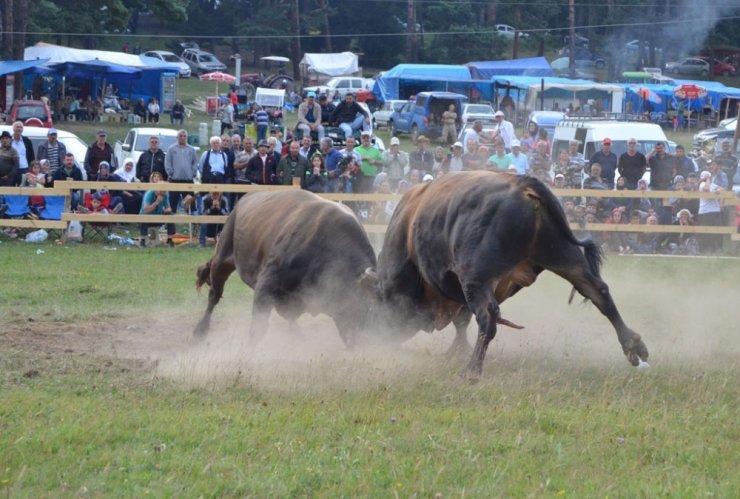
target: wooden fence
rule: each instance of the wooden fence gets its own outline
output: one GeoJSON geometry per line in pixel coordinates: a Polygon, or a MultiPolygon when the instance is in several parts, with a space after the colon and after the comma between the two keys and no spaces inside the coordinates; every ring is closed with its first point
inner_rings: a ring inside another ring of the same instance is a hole
{"type": "MultiPolygon", "coordinates": [[[[0,187],[0,195],[24,195],[65,196],[67,207],[59,220],[0,219],[0,227],[9,227],[31,229],[64,229],[70,221],[75,220],[85,223],[98,222],[114,223],[171,223],[182,224],[205,223],[223,223],[227,217],[183,214],[159,215],[115,214],[104,215],[75,213],[69,210],[71,194],[74,190],[146,191],[152,189],[152,184],[142,183],[96,182],[58,181],[53,188],[0,187]]],[[[568,189],[555,189],[555,194],[560,197],[589,198],[630,198],[634,199],[649,198],[667,199],[672,198],[693,199],[706,198],[719,199],[724,207],[734,207],[740,204],[740,198],[731,191],[712,193],[661,191],[631,191],[568,189]]],[[[733,215],[730,226],[700,226],[608,224],[603,223],[571,224],[571,228],[576,231],[607,232],[645,232],[715,234],[728,235],[735,241],[740,241],[733,215]]],[[[294,186],[262,186],[254,185],[161,183],[156,186],[156,190],[196,193],[218,192],[227,193],[244,193],[298,188],[294,186]]],[[[336,202],[380,202],[401,199],[397,194],[359,194],[329,193],[320,196],[336,202]]],[[[384,233],[387,225],[365,224],[365,229],[372,233],[384,233]]]]}

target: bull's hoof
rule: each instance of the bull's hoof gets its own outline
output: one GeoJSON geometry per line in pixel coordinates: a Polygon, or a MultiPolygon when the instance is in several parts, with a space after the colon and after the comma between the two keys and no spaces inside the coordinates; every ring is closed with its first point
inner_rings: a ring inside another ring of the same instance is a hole
{"type": "Polygon", "coordinates": [[[210,321],[202,319],[195,327],[193,331],[193,339],[197,340],[201,340],[207,335],[210,325],[210,321]]]}
{"type": "Polygon", "coordinates": [[[464,382],[472,385],[477,384],[480,380],[481,376],[480,372],[467,368],[461,372],[460,375],[464,382]]]}
{"type": "Polygon", "coordinates": [[[635,333],[631,339],[623,345],[623,351],[631,364],[636,367],[646,367],[649,354],[648,350],[646,346],[639,335],[635,333]]]}
{"type": "Polygon", "coordinates": [[[454,341],[448,350],[446,351],[445,356],[448,358],[453,358],[464,357],[469,358],[473,352],[473,348],[466,342],[468,341],[462,342],[454,341]]]}

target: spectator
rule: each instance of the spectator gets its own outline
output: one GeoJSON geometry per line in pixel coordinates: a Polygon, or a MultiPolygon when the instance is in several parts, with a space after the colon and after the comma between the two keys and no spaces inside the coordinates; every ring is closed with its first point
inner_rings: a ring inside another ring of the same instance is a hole
{"type": "MultiPolygon", "coordinates": [[[[143,196],[140,215],[160,215],[173,213],[167,191],[156,190],[156,184],[165,182],[158,172],[153,172],[150,177],[150,182],[152,184],[152,190],[147,190],[143,196]]],[[[140,244],[143,248],[147,245],[145,236],[149,235],[149,242],[152,243],[156,237],[156,228],[162,224],[152,223],[142,223],[140,226],[141,239],[140,244]],[[154,232],[149,230],[154,228],[154,232]]],[[[167,224],[167,245],[171,247],[175,245],[171,237],[174,235],[174,224],[167,224]]]]}
{"type": "Polygon", "coordinates": [[[738,158],[731,153],[731,140],[725,140],[722,144],[720,153],[713,158],[713,162],[717,164],[719,168],[725,175],[728,181],[727,188],[728,190],[733,188],[734,182],[734,178],[738,170],[738,158]]]}
{"type": "Polygon", "coordinates": [[[490,156],[487,161],[486,166],[488,170],[496,172],[507,172],[512,163],[512,157],[506,154],[504,142],[498,139],[495,146],[495,154],[490,156]]]}
{"type": "Polygon", "coordinates": [[[390,143],[390,148],[383,152],[382,156],[383,166],[383,171],[387,173],[389,182],[392,187],[397,187],[399,181],[403,178],[409,167],[409,154],[400,150],[400,140],[396,137],[392,137],[390,143]]]}
{"type": "Polygon", "coordinates": [[[362,189],[369,192],[377,174],[382,171],[384,163],[382,153],[371,143],[371,132],[363,130],[361,134],[361,142],[360,146],[356,148],[356,152],[360,155],[361,161],[360,165],[363,172],[364,182],[369,183],[362,189]]]}
{"type": "Polygon", "coordinates": [[[648,157],[648,161],[651,171],[651,189],[665,191],[670,190],[674,174],[673,172],[677,170],[676,158],[666,152],[664,143],[658,141],[648,157]]]}
{"type": "Polygon", "coordinates": [[[267,139],[268,149],[268,154],[272,154],[275,165],[278,164],[282,156],[281,154],[282,146],[281,144],[275,136],[271,136],[267,139]]]}
{"type": "MultiPolygon", "coordinates": [[[[168,181],[172,183],[192,183],[198,174],[199,164],[196,152],[194,148],[188,144],[188,134],[186,130],[179,130],[177,134],[177,142],[171,145],[168,149],[165,156],[165,170],[168,177],[168,181]]],[[[185,197],[181,191],[171,191],[169,198],[172,209],[176,213],[181,200],[185,197]]]]}
{"type": "MultiPolygon", "coordinates": [[[[65,181],[69,180],[74,181],[82,181],[83,179],[81,171],[76,165],[74,157],[70,152],[65,155],[63,166],[53,174],[53,179],[52,186],[58,181],[65,181]]],[[[81,200],[81,194],[79,190],[72,191],[71,205],[70,206],[72,210],[76,210],[81,200]]]]}
{"type": "Polygon", "coordinates": [[[712,182],[724,190],[730,189],[730,185],[729,180],[726,173],[720,168],[720,164],[712,159],[707,159],[706,164],[708,170],[711,174],[712,178],[712,182]]]}
{"type": "MultiPolygon", "coordinates": [[[[221,143],[220,148],[223,153],[227,155],[227,165],[225,177],[225,183],[232,183],[234,178],[234,164],[236,157],[236,155],[232,147],[232,137],[228,134],[223,134],[221,137],[221,143]]],[[[240,137],[236,140],[240,141],[240,137]]]]}
{"type": "Polygon", "coordinates": [[[258,142],[266,139],[267,131],[269,124],[269,115],[263,107],[258,105],[254,116],[258,142]]]}
{"type": "Polygon", "coordinates": [[[464,170],[463,147],[462,143],[458,141],[453,144],[452,149],[452,155],[446,155],[446,157],[439,172],[435,172],[438,176],[439,173],[458,172],[464,170]]]}
{"type": "Polygon", "coordinates": [[[522,152],[521,148],[521,144],[519,140],[514,139],[511,143],[512,150],[511,155],[511,165],[515,168],[518,175],[525,175],[529,168],[529,160],[526,155],[522,152]]]}
{"type": "Polygon", "coordinates": [[[696,166],[693,160],[685,155],[685,147],[681,145],[677,145],[675,150],[676,152],[675,159],[676,165],[676,174],[687,178],[689,174],[696,171],[696,166]]]}
{"type": "Polygon", "coordinates": [[[574,168],[570,160],[569,152],[566,150],[561,150],[557,162],[553,165],[552,170],[554,174],[563,174],[565,181],[566,188],[580,188],[582,187],[581,183],[575,184],[574,168]]]}
{"type": "Polygon", "coordinates": [[[488,143],[493,143],[493,134],[483,130],[483,123],[479,120],[475,120],[471,129],[466,132],[464,136],[463,141],[465,147],[464,152],[466,154],[470,152],[469,143],[472,139],[477,145],[483,142],[488,143]]]}
{"type": "MultiPolygon", "coordinates": [[[[535,141],[533,137],[536,136],[536,131],[534,135],[530,133],[529,129],[524,129],[522,132],[521,137],[519,141],[521,146],[527,146],[529,150],[533,150],[535,146],[535,141]]],[[[530,122],[530,126],[533,125],[536,127],[536,125],[534,122],[530,122]]]]}
{"type": "MultiPolygon", "coordinates": [[[[604,237],[608,246],[611,250],[619,253],[620,254],[632,253],[634,248],[628,238],[628,234],[625,232],[605,232],[604,237]]],[[[616,225],[627,223],[624,210],[620,207],[612,210],[606,223],[616,225]]]]}
{"type": "MultiPolygon", "coordinates": [[[[667,245],[667,239],[665,235],[658,232],[650,231],[652,232],[639,232],[637,239],[638,243],[635,252],[639,254],[652,254],[659,253],[661,248],[661,242],[666,241],[667,245]]],[[[649,215],[646,220],[646,224],[654,227],[658,225],[658,217],[655,215],[649,215]]]]}
{"type": "Polygon", "coordinates": [[[340,154],[344,157],[350,156],[350,155],[354,157],[356,165],[361,165],[362,159],[359,153],[355,149],[356,143],[354,138],[355,137],[351,136],[346,138],[345,144],[345,148],[340,151],[340,154]]]}
{"type": "MultiPolygon", "coordinates": [[[[699,225],[706,226],[722,226],[721,206],[719,198],[700,198],[700,201],[698,213],[699,225]]],[[[726,189],[715,182],[711,172],[705,170],[701,172],[699,190],[701,192],[721,192],[726,189]]],[[[702,252],[712,253],[720,249],[721,245],[721,235],[717,234],[703,234],[700,241],[702,252]]]]}
{"type": "Polygon", "coordinates": [[[307,134],[302,137],[301,142],[301,146],[299,150],[299,154],[308,160],[313,157],[313,155],[320,151],[314,146],[310,135],[307,134]]]}
{"type": "Polygon", "coordinates": [[[181,100],[177,99],[171,110],[170,118],[172,125],[178,124],[181,128],[183,125],[186,113],[186,109],[181,100]]]}
{"type": "Polygon", "coordinates": [[[610,138],[604,138],[602,141],[602,146],[601,150],[593,154],[589,160],[589,164],[599,163],[602,168],[602,172],[601,176],[606,180],[608,188],[610,189],[614,188],[615,176],[617,170],[618,160],[617,156],[611,150],[612,142],[610,138]]]}
{"type": "Polygon", "coordinates": [[[316,95],[314,91],[309,91],[305,101],[298,106],[298,120],[296,128],[302,131],[303,137],[311,139],[311,133],[316,133],[319,141],[324,138],[324,128],[322,124],[322,110],[320,105],[315,100],[316,95]]]}
{"type": "Polygon", "coordinates": [[[99,130],[96,135],[96,142],[92,144],[88,147],[84,161],[84,167],[88,178],[94,179],[98,172],[98,168],[101,161],[107,161],[115,169],[117,166],[113,149],[107,141],[107,132],[104,130],[99,130]]]}
{"type": "Polygon", "coordinates": [[[505,115],[503,111],[500,110],[495,112],[494,117],[497,123],[497,128],[494,134],[494,139],[499,138],[503,141],[506,153],[511,153],[511,142],[516,139],[515,133],[513,125],[510,121],[505,120],[505,115]]]}
{"type": "Polygon", "coordinates": [[[268,144],[266,140],[262,140],[258,142],[258,150],[256,155],[250,159],[246,167],[246,177],[251,183],[263,185],[277,184],[276,166],[274,155],[268,153],[268,144]]]}
{"type": "Polygon", "coordinates": [[[307,173],[311,172],[311,168],[307,159],[299,154],[300,144],[296,141],[292,141],[289,146],[289,150],[287,154],[281,158],[276,168],[277,182],[283,185],[296,185],[304,181],[307,173]]]}
{"type": "Polygon", "coordinates": [[[488,156],[483,153],[478,143],[475,139],[470,139],[466,144],[468,152],[463,155],[463,169],[466,171],[474,171],[483,169],[488,156]]]}
{"type": "Polygon", "coordinates": [[[529,162],[529,170],[532,175],[537,176],[539,172],[544,172],[548,177],[551,169],[551,160],[549,155],[547,152],[547,143],[540,141],[536,143],[536,148],[529,162]]]}
{"type": "Polygon", "coordinates": [[[39,162],[40,168],[40,172],[37,178],[37,182],[44,187],[51,187],[53,180],[53,176],[50,171],[48,159],[41,159],[39,162]]]}
{"type": "Polygon", "coordinates": [[[318,194],[321,193],[327,192],[328,184],[328,180],[323,158],[318,152],[312,156],[311,160],[310,169],[306,170],[304,177],[301,183],[301,188],[318,194]]]}
{"type": "Polygon", "coordinates": [[[139,116],[141,123],[147,123],[147,107],[143,98],[139,98],[134,105],[133,111],[134,115],[139,116]]]}
{"type": "Polygon", "coordinates": [[[47,140],[39,144],[37,152],[37,159],[41,160],[44,159],[48,160],[51,174],[61,167],[63,159],[67,152],[66,147],[64,144],[58,141],[58,131],[54,128],[50,128],[47,133],[47,140]]]}
{"type": "Polygon", "coordinates": [[[338,179],[341,172],[339,165],[343,158],[342,154],[333,147],[333,141],[330,137],[326,137],[320,141],[320,150],[324,160],[325,168],[327,172],[328,179],[327,184],[327,192],[337,192],[338,188],[338,179]]]}
{"type": "Polygon", "coordinates": [[[152,135],[149,139],[149,148],[141,154],[136,164],[136,177],[142,182],[149,183],[149,179],[152,172],[157,171],[160,173],[165,181],[168,179],[165,166],[165,153],[160,148],[160,140],[158,136],[152,135]]]}
{"type": "Polygon", "coordinates": [[[432,153],[428,149],[429,139],[423,135],[420,135],[416,140],[417,149],[409,154],[409,164],[412,169],[417,169],[426,173],[432,173],[434,160],[432,153]]]}
{"type": "Polygon", "coordinates": [[[552,144],[549,138],[547,130],[544,128],[539,128],[538,130],[536,143],[544,142],[546,145],[546,153],[549,157],[551,154],[551,148],[552,144]]]}
{"type": "Polygon", "coordinates": [[[338,179],[338,186],[339,192],[347,193],[360,192],[355,189],[362,183],[362,172],[353,155],[346,155],[339,164],[340,173],[338,179]]]}
{"type": "Polygon", "coordinates": [[[202,154],[198,165],[198,169],[201,174],[201,182],[208,184],[222,184],[226,183],[228,167],[228,157],[226,153],[221,150],[221,138],[217,136],[210,137],[210,149],[202,154]]]}
{"type": "Polygon", "coordinates": [[[88,118],[87,112],[81,103],[81,99],[73,99],[70,104],[69,109],[69,114],[74,116],[76,121],[86,121],[88,118]]]}
{"type": "Polygon", "coordinates": [[[19,154],[11,145],[12,135],[7,131],[3,131],[0,135],[0,186],[11,186],[15,184],[15,179],[19,169],[19,154]]]}
{"type": "Polygon", "coordinates": [[[330,122],[342,129],[345,135],[345,140],[353,134],[355,130],[370,130],[371,126],[371,117],[358,103],[354,101],[354,94],[348,92],[345,96],[344,101],[337,105],[330,118],[330,122]]]}
{"type": "Polygon", "coordinates": [[[456,108],[454,104],[450,104],[447,111],[442,114],[442,122],[443,126],[441,135],[439,141],[444,144],[449,144],[455,141],[458,133],[456,126],[458,120],[458,116],[456,112],[456,108]]]}
{"type": "Polygon", "coordinates": [[[222,110],[221,123],[221,128],[220,133],[223,135],[227,129],[231,132],[233,131],[233,125],[235,117],[235,108],[231,100],[227,100],[222,110]]]}
{"type": "MultiPolygon", "coordinates": [[[[202,198],[202,206],[201,211],[203,215],[212,216],[225,216],[229,214],[229,204],[227,198],[217,191],[213,191],[202,198]]],[[[201,248],[205,247],[207,238],[218,238],[223,228],[223,224],[201,224],[199,228],[199,245],[201,248]]]]}
{"type": "Polygon", "coordinates": [[[11,147],[17,151],[19,160],[19,165],[15,177],[14,185],[20,185],[22,175],[26,173],[30,164],[35,158],[35,152],[31,140],[27,137],[23,135],[24,127],[23,123],[21,121],[17,121],[12,124],[12,134],[11,147]]]}
{"type": "Polygon", "coordinates": [[[448,166],[449,155],[445,151],[445,149],[441,146],[436,146],[433,155],[432,173],[437,174],[441,171],[444,166],[445,170],[448,166]]]}
{"type": "Polygon", "coordinates": [[[330,120],[336,106],[328,99],[326,95],[323,94],[319,96],[319,104],[321,112],[321,123],[325,126],[329,125],[330,120]]]}
{"type": "MultiPolygon", "coordinates": [[[[669,240],[668,248],[672,254],[680,254],[694,256],[699,255],[699,244],[695,234],[688,232],[674,233],[669,240]]],[[[677,214],[676,220],[673,224],[683,227],[689,227],[694,225],[692,212],[687,209],[681,209],[677,214]]]]}
{"type": "MultiPolygon", "coordinates": [[[[112,192],[112,196],[120,197],[123,205],[123,211],[127,214],[136,214],[140,213],[141,209],[142,192],[137,190],[124,190],[112,192]]],[[[123,166],[113,172],[111,176],[111,181],[126,183],[132,183],[140,181],[136,177],[134,166],[132,158],[127,158],[124,162],[123,166]]]]}
{"type": "MultiPolygon", "coordinates": [[[[627,140],[627,151],[619,157],[617,169],[620,175],[625,178],[625,185],[627,189],[632,190],[637,189],[637,184],[644,174],[647,168],[647,160],[645,156],[637,150],[638,142],[634,137],[627,140]]],[[[603,172],[603,163],[602,170],[603,172]]]]}

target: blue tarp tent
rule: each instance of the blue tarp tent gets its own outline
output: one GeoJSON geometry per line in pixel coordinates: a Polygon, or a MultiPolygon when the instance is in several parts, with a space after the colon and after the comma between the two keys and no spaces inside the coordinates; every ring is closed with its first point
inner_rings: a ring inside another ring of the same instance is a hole
{"type": "Polygon", "coordinates": [[[405,99],[422,91],[448,91],[466,94],[480,82],[471,78],[470,72],[466,66],[460,65],[416,64],[400,64],[385,72],[377,81],[372,90],[379,102],[396,99],[405,99]]]}
{"type": "Polygon", "coordinates": [[[49,59],[39,59],[35,60],[30,60],[26,61],[22,60],[16,60],[0,61],[0,76],[1,76],[18,72],[24,72],[30,69],[38,68],[49,61],[49,59]]]}
{"type": "Polygon", "coordinates": [[[489,80],[494,76],[502,75],[517,76],[537,76],[541,77],[550,76],[554,76],[551,66],[544,57],[535,57],[533,58],[525,58],[510,60],[469,62],[467,65],[473,78],[483,80],[489,80]]]}
{"type": "Polygon", "coordinates": [[[721,114],[727,112],[732,116],[740,99],[740,89],[725,86],[721,82],[689,80],[675,80],[675,84],[671,85],[661,84],[623,84],[626,90],[625,100],[634,112],[666,112],[681,108],[685,109],[690,106],[690,110],[701,112],[706,105],[721,114]],[[707,96],[700,99],[686,100],[677,99],[674,94],[674,90],[679,86],[685,84],[691,84],[706,88],[707,96]],[[637,93],[641,87],[647,89],[659,98],[660,102],[653,98],[644,99],[637,93]]]}

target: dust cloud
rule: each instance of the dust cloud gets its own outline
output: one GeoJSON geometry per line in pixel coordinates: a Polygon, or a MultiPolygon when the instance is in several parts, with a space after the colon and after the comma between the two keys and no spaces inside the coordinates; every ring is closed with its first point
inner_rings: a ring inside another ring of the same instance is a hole
{"type": "MultiPolygon", "coordinates": [[[[287,322],[273,312],[269,331],[253,349],[248,342],[249,313],[243,305],[238,311],[223,301],[214,311],[211,330],[204,342],[189,343],[189,331],[174,332],[157,327],[170,338],[146,353],[157,360],[157,375],[191,386],[220,386],[231,383],[246,383],[261,390],[310,394],[327,390],[356,390],[424,375],[431,368],[457,373],[466,365],[467,356],[451,358],[445,355],[454,337],[454,327],[430,334],[421,332],[400,347],[391,345],[346,350],[332,320],[326,315],[303,315],[299,320],[300,332],[289,330],[287,322]]],[[[737,317],[738,292],[734,283],[723,281],[723,275],[709,275],[699,279],[700,271],[683,272],[681,268],[697,268],[678,261],[676,273],[654,272],[649,258],[617,271],[605,265],[604,276],[625,322],[642,336],[650,352],[649,362],[653,367],[686,365],[710,369],[737,362],[740,355],[737,317]]],[[[489,348],[483,375],[494,376],[496,365],[555,363],[562,368],[590,366],[630,369],[611,325],[590,303],[583,303],[578,295],[571,306],[567,304],[570,288],[569,284],[553,274],[545,273],[531,286],[502,305],[502,316],[526,327],[522,331],[501,326],[489,348]]],[[[468,328],[468,341],[475,341],[475,324],[468,328]]]]}

